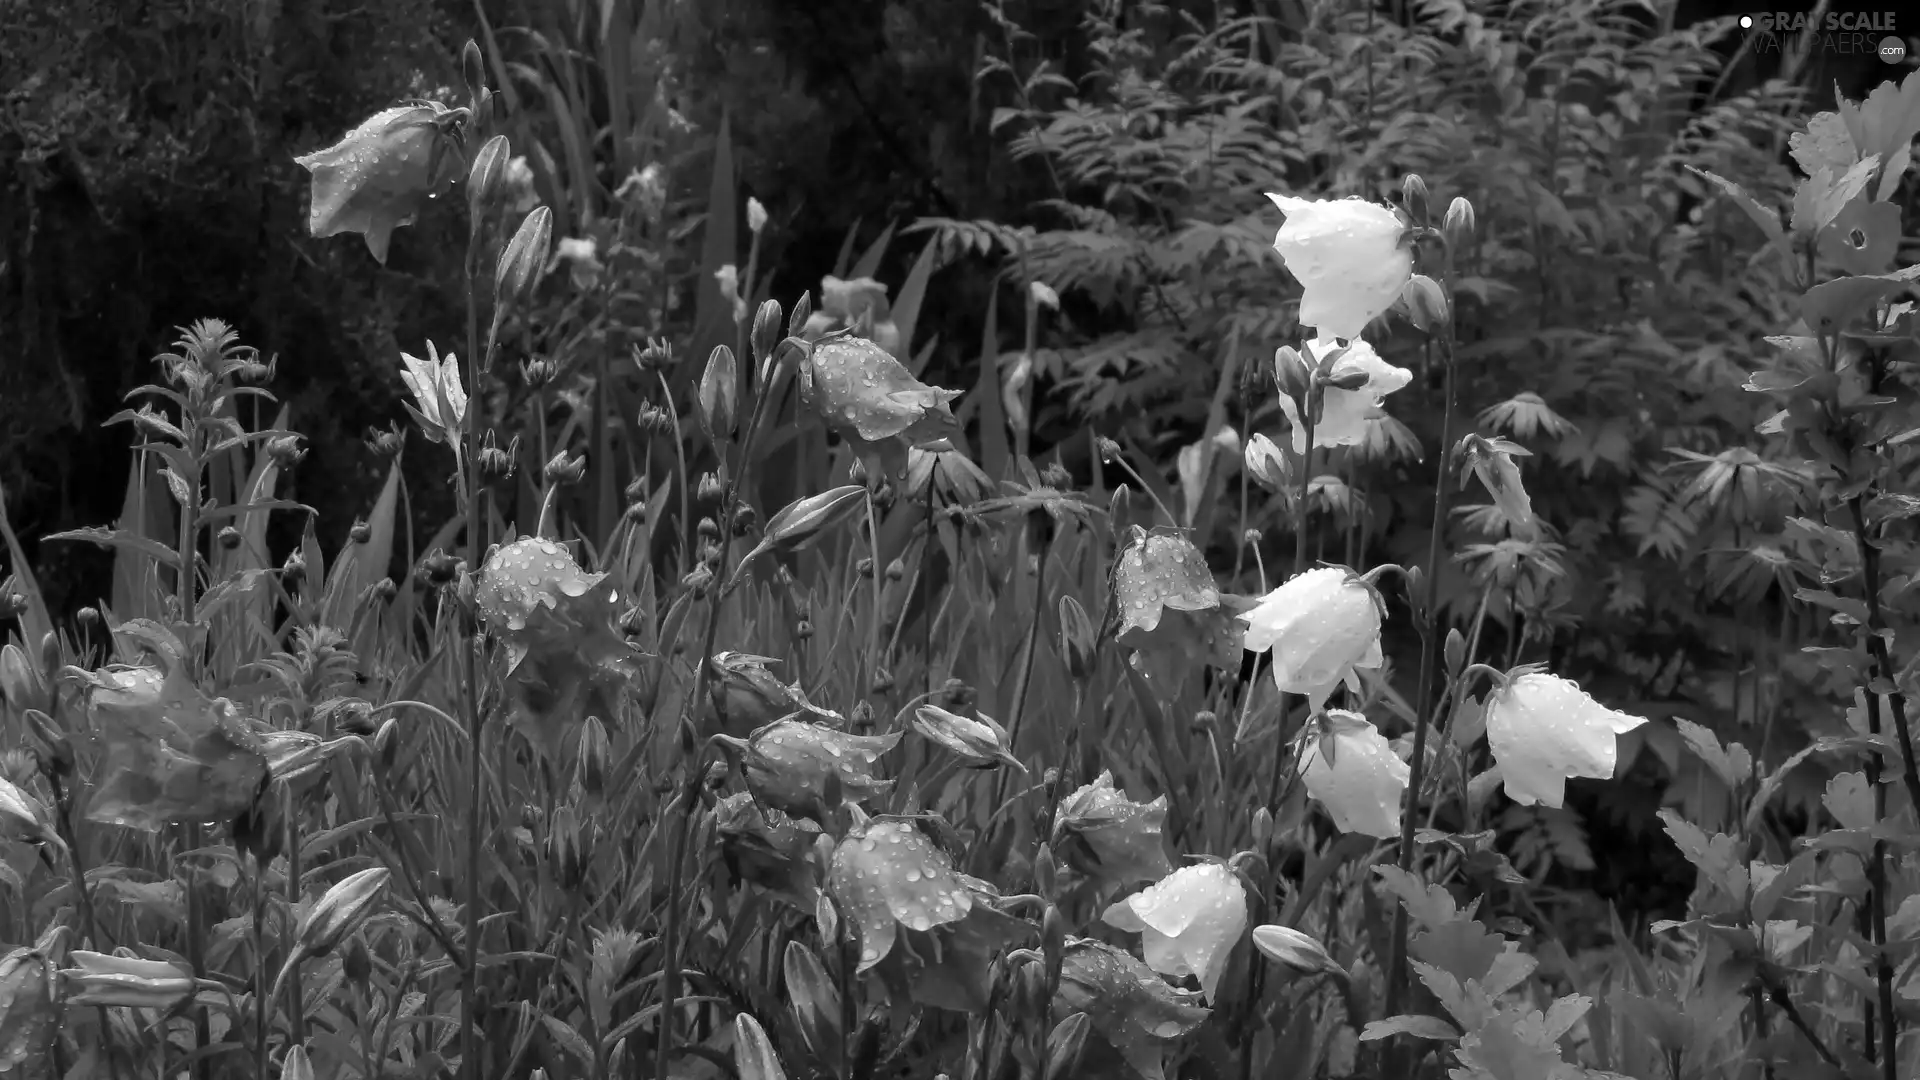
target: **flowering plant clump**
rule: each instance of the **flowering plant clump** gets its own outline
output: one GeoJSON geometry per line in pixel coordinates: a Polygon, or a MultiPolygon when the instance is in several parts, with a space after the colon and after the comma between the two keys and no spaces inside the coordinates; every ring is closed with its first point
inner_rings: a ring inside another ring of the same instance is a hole
{"type": "MultiPolygon", "coordinates": [[[[1587,184],[1557,212],[1517,215],[1506,186],[1489,216],[1409,175],[1387,202],[1360,171],[1244,151],[1299,100],[1393,149],[1407,124],[1347,123],[1341,71],[1294,84],[1315,34],[1289,36],[1285,65],[1190,34],[1168,79],[1091,79],[1066,112],[1034,103],[1060,87],[1044,68],[993,119],[1060,189],[1033,210],[1071,228],[928,221],[840,258],[817,292],[775,299],[809,202],[781,189],[736,192],[730,127],[686,147],[677,59],[617,3],[462,51],[463,102],[389,108],[307,157],[311,236],[358,232],[383,262],[394,228],[444,213],[467,239],[453,274],[467,301],[420,355],[387,352],[391,422],[366,440],[382,482],[349,523],[284,496],[338,465],[318,441],[311,458],[269,389],[277,370],[217,321],[189,326],[119,422],[136,434],[134,485],[118,523],[38,538],[109,550],[113,591],[69,615],[38,584],[0,498],[0,1075],[332,1080],[381,1076],[1113,1080],[1388,1077],[1398,1080],[1902,1080],[1920,1073],[1916,682],[1915,271],[1896,269],[1920,75],[1815,118],[1788,143],[1801,179],[1784,214],[1718,173],[1686,173],[1711,200],[1662,250],[1661,273],[1691,272],[1722,201],[1760,232],[1751,295],[1798,297],[1774,337],[1664,341],[1651,323],[1565,345],[1546,324],[1514,337],[1500,298],[1544,289],[1554,235],[1619,268],[1598,169],[1512,170],[1587,184]],[[1669,405],[1645,388],[1645,418],[1594,415],[1594,357],[1639,394],[1640,353],[1695,372],[1684,391],[1738,416],[1739,448],[1696,423],[1657,467],[1638,452],[1669,405]],[[977,343],[938,345],[921,311],[955,302],[964,261],[1000,257],[977,343]],[[1556,489],[1635,484],[1621,515],[1582,517],[1556,489]],[[1673,631],[1674,598],[1725,617],[1721,653],[1673,631]],[[1670,896],[1652,893],[1612,830],[1679,870],[1670,896]],[[1599,628],[1624,618],[1671,656],[1620,658],[1599,628]],[[1203,69],[1206,107],[1158,108],[1203,69]],[[1238,98],[1246,73],[1307,96],[1238,98]],[[926,230],[933,240],[903,263],[887,245],[926,230]],[[426,493],[406,421],[428,438],[426,493]],[[1665,578],[1633,546],[1673,549],[1665,578]],[[487,82],[514,75],[511,118],[487,82]],[[673,174],[711,157],[710,185],[673,174]]],[[[1498,70],[1519,129],[1542,81],[1416,13],[1394,40],[1498,70]]],[[[1099,74],[1159,66],[1156,22],[1087,21],[1099,74]]],[[[1482,29],[1523,52],[1587,37],[1488,9],[1482,29]]],[[[1706,69],[1635,37],[1636,75],[1706,69]]],[[[1638,224],[1672,201],[1664,179],[1636,188],[1638,224]]],[[[1568,105],[1569,154],[1590,153],[1591,116],[1568,105]]],[[[1445,184],[1487,186],[1464,154],[1445,184]]]]}

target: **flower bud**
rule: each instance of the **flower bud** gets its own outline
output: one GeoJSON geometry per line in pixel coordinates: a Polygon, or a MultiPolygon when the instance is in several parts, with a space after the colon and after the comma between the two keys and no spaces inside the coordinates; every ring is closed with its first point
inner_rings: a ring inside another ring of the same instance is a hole
{"type": "Polygon", "coordinates": [[[635,365],[643,374],[670,368],[674,361],[672,344],[664,339],[649,337],[644,348],[636,346],[632,354],[632,359],[635,365]]]}
{"type": "Polygon", "coordinates": [[[508,163],[512,155],[508,139],[505,135],[494,135],[485,143],[477,154],[469,171],[468,184],[469,207],[472,220],[477,223],[481,218],[485,207],[498,199],[504,184],[508,163]]]}
{"type": "Polygon", "coordinates": [[[350,937],[342,951],[342,972],[347,979],[358,985],[365,986],[372,972],[372,959],[362,933],[356,933],[350,937]]]}
{"type": "Polygon", "coordinates": [[[864,487],[868,481],[868,472],[863,461],[857,458],[850,463],[848,477],[852,484],[864,487]]]}
{"type": "Polygon", "coordinates": [[[478,99],[486,87],[484,61],[480,47],[475,40],[469,39],[463,48],[462,55],[462,72],[471,98],[478,99]]]}
{"type": "Polygon", "coordinates": [[[363,441],[371,452],[380,458],[391,458],[397,455],[405,445],[405,431],[396,424],[385,430],[369,427],[363,441]]]}
{"type": "Polygon", "coordinates": [[[717,506],[724,496],[724,489],[716,475],[710,471],[701,475],[696,486],[696,500],[705,507],[717,506]]]}
{"type": "Polygon", "coordinates": [[[751,330],[750,343],[759,372],[759,377],[763,384],[767,375],[767,368],[782,337],[781,331],[782,311],[777,300],[769,299],[763,302],[756,311],[751,330]]]}
{"type": "Polygon", "coordinates": [[[902,558],[897,557],[889,562],[884,572],[887,580],[896,582],[902,580],[906,574],[902,558]]]}
{"type": "Polygon", "coordinates": [[[1076,1012],[1056,1024],[1048,1035],[1046,1043],[1047,1061],[1045,1075],[1052,1077],[1068,1077],[1078,1075],[1091,1027],[1090,1013],[1076,1012]]]}
{"type": "Polygon", "coordinates": [[[288,1050],[282,1066],[279,1080],[315,1080],[315,1074],[304,1046],[294,1046],[288,1050]]]}
{"type": "Polygon", "coordinates": [[[1412,222],[1417,226],[1425,226],[1429,224],[1429,194],[1427,186],[1423,178],[1417,174],[1408,173],[1403,182],[1403,196],[1405,208],[1412,222]]]}
{"type": "MultiPolygon", "coordinates": [[[[841,1000],[837,986],[814,951],[801,941],[788,940],[783,963],[786,995],[807,1048],[831,1067],[843,1057],[846,1040],[842,1032],[841,1000]]],[[[829,944],[834,940],[827,927],[837,930],[837,915],[833,913],[831,900],[822,893],[818,907],[823,911],[822,936],[829,944]]]]}
{"type": "Polygon", "coordinates": [[[1098,667],[1095,653],[1096,635],[1088,615],[1077,599],[1069,594],[1062,594],[1058,606],[1060,625],[1060,651],[1070,676],[1075,679],[1088,679],[1098,667]]]}
{"type": "Polygon", "coordinates": [[[768,222],[768,213],[764,206],[757,198],[749,197],[746,206],[746,218],[750,232],[757,235],[764,229],[768,222]]]}
{"type": "Polygon", "coordinates": [[[1273,364],[1274,378],[1279,391],[1282,395],[1297,401],[1304,398],[1312,382],[1313,368],[1297,349],[1290,346],[1280,346],[1275,352],[1273,364]]]}
{"type": "Polygon", "coordinates": [[[82,607],[75,612],[76,620],[84,630],[91,630],[100,624],[101,618],[99,609],[90,605],[82,607]]]}
{"type": "Polygon", "coordinates": [[[1262,806],[1253,813],[1251,824],[1251,830],[1255,852],[1265,856],[1268,851],[1272,838],[1274,821],[1272,812],[1266,807],[1262,806]]]}
{"type": "Polygon", "coordinates": [[[1450,675],[1457,675],[1465,665],[1466,657],[1466,640],[1457,626],[1449,629],[1444,645],[1444,656],[1446,667],[1450,675]]]}
{"type": "Polygon", "coordinates": [[[297,588],[304,582],[307,567],[303,555],[297,550],[289,554],[282,568],[283,584],[289,589],[297,588]]]}
{"type": "Polygon", "coordinates": [[[757,513],[752,506],[742,504],[735,507],[732,524],[732,532],[735,537],[744,537],[753,531],[757,524],[757,513]]]}
{"type": "Polygon", "coordinates": [[[480,471],[483,477],[490,481],[501,481],[511,478],[515,468],[513,455],[497,447],[484,447],[478,455],[480,471]]]}
{"type": "Polygon", "coordinates": [[[551,209],[543,205],[534,209],[520,225],[496,264],[494,326],[498,327],[512,306],[523,301],[536,284],[549,258],[552,230],[551,209]]]}
{"type": "Polygon", "coordinates": [[[786,1075],[768,1036],[759,1022],[749,1014],[740,1013],[734,1019],[734,1060],[739,1080],[786,1080],[786,1075]]]}
{"type": "Polygon", "coordinates": [[[737,390],[735,358],[731,349],[724,344],[714,347],[699,385],[697,396],[698,417],[709,438],[715,441],[731,437],[734,431],[737,390]]]}
{"type": "Polygon", "coordinates": [[[554,364],[546,358],[534,358],[519,365],[522,380],[529,389],[538,390],[550,384],[558,373],[554,364]]]}
{"type": "Polygon", "coordinates": [[[1054,897],[1057,881],[1057,869],[1050,845],[1044,842],[1039,845],[1034,856],[1032,865],[1035,891],[1038,895],[1050,899],[1054,897]]]}
{"type": "Polygon", "coordinates": [[[243,539],[242,535],[238,529],[230,525],[220,529],[216,537],[217,542],[222,549],[230,551],[239,547],[243,539]]]}
{"type": "Polygon", "coordinates": [[[75,760],[73,748],[67,735],[57,727],[47,713],[35,708],[28,708],[23,711],[22,715],[28,729],[43,746],[39,755],[41,770],[53,779],[63,780],[73,773],[75,760]]]}
{"type": "Polygon", "coordinates": [[[545,465],[542,472],[543,480],[550,485],[565,486],[578,483],[584,476],[586,463],[584,455],[571,456],[563,449],[555,454],[545,465]]]}
{"type": "Polygon", "coordinates": [[[1444,291],[1438,283],[1428,276],[1417,274],[1410,278],[1402,297],[1410,320],[1420,330],[1429,334],[1437,333],[1447,326],[1451,317],[1448,299],[1444,291]]]}
{"type": "Polygon", "coordinates": [[[356,544],[365,544],[370,540],[372,533],[371,527],[365,519],[357,519],[350,528],[349,533],[350,540],[356,544]]]}
{"type": "Polygon", "coordinates": [[[577,776],[584,791],[596,797],[604,793],[612,754],[610,739],[604,724],[597,715],[589,715],[582,725],[578,741],[577,776]]]}
{"type": "Polygon", "coordinates": [[[1456,196],[1450,203],[1442,224],[1442,233],[1451,251],[1456,257],[1475,244],[1476,223],[1475,212],[1470,202],[1464,197],[1456,196]]]}
{"type": "Polygon", "coordinates": [[[1109,522],[1116,535],[1120,534],[1130,501],[1130,490],[1127,484],[1123,483],[1116,486],[1110,498],[1109,507],[1109,522]]]}
{"type": "Polygon", "coordinates": [[[347,934],[360,926],[383,895],[392,873],[386,867],[374,867],[351,875],[335,884],[318,900],[301,921],[296,937],[296,955],[304,958],[324,956],[332,951],[347,934]]]}
{"type": "Polygon", "coordinates": [[[1275,443],[1265,435],[1256,433],[1247,439],[1243,455],[1246,472],[1263,488],[1272,493],[1282,494],[1288,491],[1291,484],[1290,465],[1275,443]]]}
{"type": "Polygon", "coordinates": [[[397,754],[399,722],[397,718],[390,718],[381,724],[372,741],[373,749],[382,771],[392,771],[397,754]]]}
{"type": "Polygon", "coordinates": [[[143,959],[128,955],[106,954],[74,949],[67,957],[74,966],[59,971],[64,991],[62,998],[67,1006],[86,1005],[170,1009],[188,999],[195,992],[196,982],[190,970],[176,963],[143,959]]]}
{"type": "Polygon", "coordinates": [[[444,587],[455,579],[461,564],[456,558],[443,550],[436,548],[422,558],[419,569],[423,579],[429,585],[436,588],[444,587]]]}
{"type": "Polygon", "coordinates": [[[573,807],[564,805],[555,810],[549,822],[546,855],[557,882],[563,890],[571,892],[579,889],[585,878],[586,859],[581,847],[580,826],[573,807]]]}
{"type": "Polygon", "coordinates": [[[787,335],[797,339],[803,337],[806,326],[814,311],[811,292],[803,292],[796,301],[793,309],[788,316],[787,335]]]}
{"type": "Polygon", "coordinates": [[[1339,966],[1316,939],[1293,928],[1269,924],[1255,927],[1251,933],[1255,946],[1270,959],[1296,974],[1309,975],[1340,970],[1339,966]]]}
{"type": "Polygon", "coordinates": [[[290,468],[299,464],[307,452],[300,445],[302,436],[295,434],[288,434],[275,437],[267,441],[265,449],[270,459],[283,468],[290,468]]]}
{"type": "MultiPolygon", "coordinates": [[[[1008,732],[989,717],[967,718],[930,704],[918,706],[908,725],[926,738],[956,756],[963,766],[971,768],[994,768],[1005,763],[1025,773],[1026,767],[1010,752],[1008,732]]],[[[883,693],[892,686],[889,677],[886,689],[876,688],[875,693],[883,693]]]]}

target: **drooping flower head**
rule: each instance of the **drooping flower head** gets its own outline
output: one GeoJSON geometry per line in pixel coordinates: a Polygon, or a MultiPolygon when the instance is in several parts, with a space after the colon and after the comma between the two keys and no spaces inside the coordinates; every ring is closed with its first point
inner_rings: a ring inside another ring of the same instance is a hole
{"type": "Polygon", "coordinates": [[[858,928],[860,958],[856,973],[863,973],[882,962],[892,952],[900,927],[923,932],[964,919],[974,904],[974,895],[954,870],[950,859],[910,822],[879,820],[853,830],[835,849],[828,881],[833,897],[849,920],[858,928]]]}
{"type": "Polygon", "coordinates": [[[1133,665],[1154,680],[1173,682],[1201,663],[1221,668],[1238,668],[1244,629],[1234,616],[1249,604],[1244,598],[1220,592],[1202,554],[1182,532],[1157,530],[1150,533],[1136,526],[1115,558],[1109,574],[1110,602],[1107,626],[1120,644],[1134,650],[1133,665]]]}
{"type": "Polygon", "coordinates": [[[639,653],[617,628],[619,594],[607,573],[585,573],[565,546],[540,537],[525,537],[491,551],[481,569],[474,600],[481,619],[506,645],[509,677],[518,707],[514,719],[534,741],[557,760],[564,757],[564,748],[573,745],[578,719],[590,712],[609,719],[618,714],[617,693],[640,676],[639,653]]]}
{"type": "Polygon", "coordinates": [[[817,820],[840,807],[827,805],[830,776],[840,793],[840,804],[858,803],[890,789],[893,781],[874,777],[873,768],[880,756],[894,748],[903,736],[899,731],[877,736],[854,735],[802,720],[782,720],[760,729],[744,740],[726,736],[719,737],[721,744],[737,755],[749,788],[761,803],[795,816],[813,817],[817,820]]]}
{"type": "MultiPolygon", "coordinates": [[[[1322,410],[1314,425],[1313,442],[1314,447],[1353,446],[1367,442],[1371,421],[1381,414],[1385,396],[1405,387],[1412,379],[1411,371],[1386,363],[1365,340],[1353,339],[1325,377],[1331,381],[1349,381],[1364,377],[1364,381],[1351,390],[1335,384],[1322,387],[1322,410]]],[[[1281,394],[1278,402],[1289,422],[1291,443],[1296,454],[1306,453],[1306,430],[1296,402],[1289,395],[1281,394]]],[[[1318,341],[1307,344],[1316,367],[1338,347],[1330,342],[1318,341]]]]}
{"type": "Polygon", "coordinates": [[[828,427],[843,437],[872,471],[900,481],[906,477],[909,448],[945,445],[945,440],[960,430],[949,406],[963,392],[930,386],[915,378],[903,364],[874,342],[849,335],[827,339],[813,345],[798,372],[802,399],[818,412],[828,427]]]}
{"type": "Polygon", "coordinates": [[[67,670],[87,685],[87,714],[104,749],[86,816],[88,820],[158,832],[166,824],[228,820],[250,808],[268,770],[260,738],[226,698],[210,698],[200,690],[179,658],[178,642],[167,641],[154,649],[159,666],[114,666],[97,671],[67,670]]]}
{"type": "Polygon", "coordinates": [[[1382,666],[1380,603],[1372,588],[1344,567],[1318,567],[1292,577],[1238,617],[1246,623],[1245,648],[1254,652],[1271,651],[1273,676],[1279,691],[1306,696],[1312,709],[1322,709],[1334,688],[1344,682],[1356,695],[1360,690],[1358,672],[1382,666]]]}
{"type": "Polygon", "coordinates": [[[1116,788],[1111,771],[1103,771],[1093,782],[1078,789],[1062,800],[1055,817],[1051,842],[1055,853],[1076,871],[1115,885],[1129,885],[1145,880],[1157,880],[1173,872],[1165,851],[1163,830],[1169,804],[1164,794],[1148,803],[1134,802],[1116,788]]]}
{"type": "Polygon", "coordinates": [[[346,232],[361,232],[375,260],[385,264],[392,230],[413,223],[430,196],[452,184],[464,164],[458,151],[460,132],[469,112],[430,101],[384,110],[367,119],[335,145],[294,159],[312,174],[312,198],[308,225],[311,235],[320,239],[346,232]]]}
{"type": "MultiPolygon", "coordinates": [[[[1163,1080],[1166,1046],[1199,1026],[1210,1014],[1197,993],[1173,987],[1128,952],[1094,939],[1068,938],[1063,951],[1060,982],[1053,1006],[1060,1015],[1086,1014],[1103,1042],[1107,1056],[1121,1061],[1143,1080],[1163,1080]]],[[[1096,1071],[1098,1061],[1091,1055],[1083,1063],[1084,1075],[1117,1075],[1112,1071],[1096,1071]]]]}
{"type": "Polygon", "coordinates": [[[1576,777],[1607,779],[1613,776],[1617,762],[1617,736],[1639,727],[1647,720],[1602,706],[1572,681],[1541,671],[1527,671],[1508,679],[1486,702],[1486,720],[1489,745],[1500,768],[1507,795],[1521,805],[1543,804],[1557,809],[1563,805],[1565,780],[1576,777]]]}
{"type": "Polygon", "coordinates": [[[1119,929],[1143,934],[1143,956],[1148,966],[1164,975],[1197,977],[1209,1002],[1217,999],[1218,985],[1234,945],[1243,937],[1248,925],[1247,896],[1239,877],[1225,866],[1214,862],[1183,867],[1144,890],[1108,907],[1102,919],[1119,929]]]}
{"type": "Polygon", "coordinates": [[[1332,709],[1322,716],[1318,731],[1310,727],[1299,750],[1299,772],[1309,795],[1325,807],[1339,830],[1392,840],[1400,835],[1402,797],[1410,777],[1410,768],[1394,751],[1390,743],[1361,714],[1332,709]]]}
{"type": "Polygon", "coordinates": [[[839,713],[812,704],[798,683],[782,685],[767,666],[779,662],[774,658],[728,650],[717,653],[710,660],[712,678],[709,690],[711,702],[726,733],[746,734],[779,720],[801,714],[803,718],[832,727],[843,727],[845,720],[839,713]]]}
{"type": "Polygon", "coordinates": [[[1318,339],[1356,339],[1368,323],[1386,311],[1398,300],[1412,273],[1412,251],[1401,242],[1407,226],[1393,209],[1361,199],[1311,200],[1270,193],[1268,197],[1287,215],[1273,245],[1303,289],[1298,322],[1316,329],[1318,339]]]}

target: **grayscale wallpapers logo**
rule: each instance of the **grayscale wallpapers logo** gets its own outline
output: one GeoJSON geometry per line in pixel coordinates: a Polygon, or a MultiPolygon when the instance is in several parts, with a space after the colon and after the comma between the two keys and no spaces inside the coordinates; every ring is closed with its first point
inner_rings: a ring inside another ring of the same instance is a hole
{"type": "Polygon", "coordinates": [[[1739,27],[1748,32],[1750,44],[1756,53],[1781,52],[1784,41],[1811,33],[1813,49],[1847,55],[1875,54],[1886,63],[1897,64],[1905,59],[1908,50],[1906,41],[1897,35],[1895,12],[1829,12],[1819,15],[1807,12],[1763,12],[1739,16],[1739,27]]]}

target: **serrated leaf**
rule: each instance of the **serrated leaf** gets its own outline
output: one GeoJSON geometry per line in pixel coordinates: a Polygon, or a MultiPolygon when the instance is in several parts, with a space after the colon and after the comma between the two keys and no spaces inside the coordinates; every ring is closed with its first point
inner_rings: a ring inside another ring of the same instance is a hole
{"type": "Polygon", "coordinates": [[[1750,777],[1752,769],[1751,757],[1743,746],[1736,744],[1723,748],[1715,734],[1704,726],[1676,717],[1675,724],[1684,742],[1719,778],[1731,790],[1736,790],[1750,777]]]}
{"type": "Polygon", "coordinates": [[[1876,820],[1872,787],[1862,772],[1855,771],[1837,774],[1829,781],[1821,802],[1844,829],[1867,829],[1872,827],[1876,820]]]}
{"type": "Polygon", "coordinates": [[[1793,198],[1791,226],[1795,233],[1811,234],[1819,232],[1834,220],[1845,206],[1864,191],[1879,163],[1879,157],[1871,155],[1860,160],[1844,171],[1826,168],[1799,183],[1793,198]]]}
{"type": "Polygon", "coordinates": [[[1888,275],[1842,277],[1816,285],[1803,294],[1800,303],[1800,315],[1816,334],[1830,334],[1848,327],[1854,319],[1880,301],[1910,288],[1911,284],[1888,275]]]}
{"type": "Polygon", "coordinates": [[[1657,812],[1668,834],[1686,857],[1713,883],[1731,897],[1744,900],[1747,890],[1747,874],[1740,862],[1734,838],[1725,834],[1716,834],[1710,837],[1700,828],[1668,808],[1657,812]]]}

